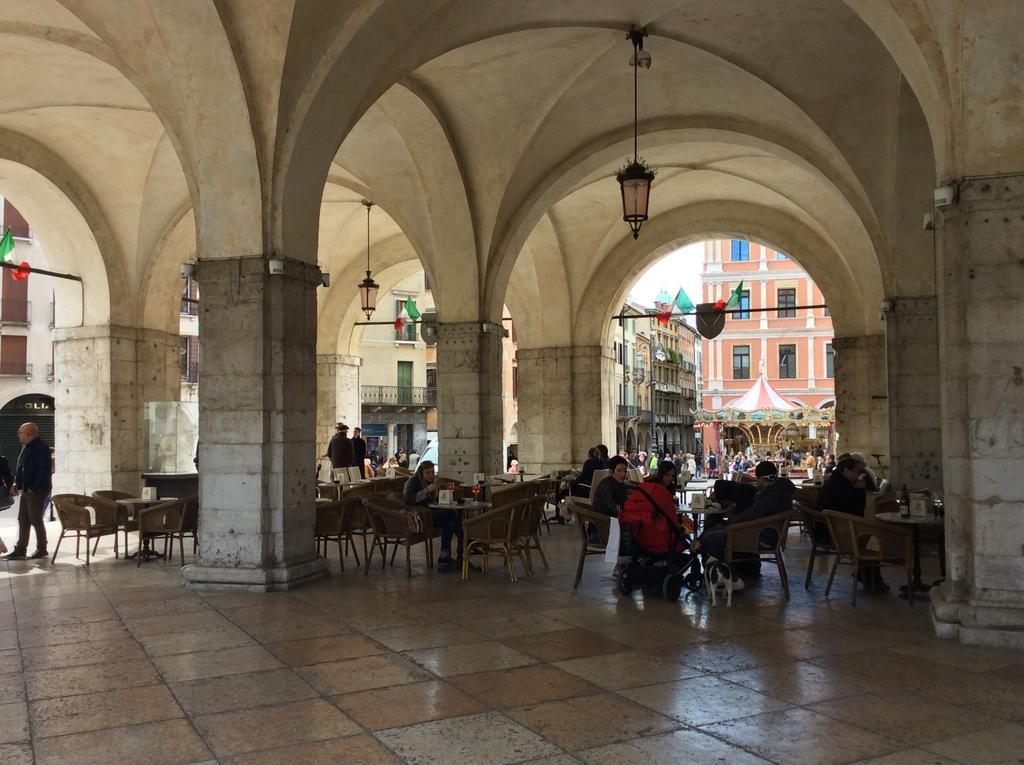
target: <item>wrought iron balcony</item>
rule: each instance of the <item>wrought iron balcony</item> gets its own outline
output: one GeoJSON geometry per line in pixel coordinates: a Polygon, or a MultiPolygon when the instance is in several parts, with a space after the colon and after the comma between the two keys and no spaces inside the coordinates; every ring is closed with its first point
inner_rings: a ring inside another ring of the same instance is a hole
{"type": "Polygon", "coordinates": [[[634,405],[618,405],[618,417],[621,419],[630,419],[638,417],[640,411],[638,406],[634,405]]]}
{"type": "Polygon", "coordinates": [[[437,402],[437,389],[425,387],[397,386],[361,386],[361,396],[363,404],[369,406],[411,407],[435,407],[437,402]]]}

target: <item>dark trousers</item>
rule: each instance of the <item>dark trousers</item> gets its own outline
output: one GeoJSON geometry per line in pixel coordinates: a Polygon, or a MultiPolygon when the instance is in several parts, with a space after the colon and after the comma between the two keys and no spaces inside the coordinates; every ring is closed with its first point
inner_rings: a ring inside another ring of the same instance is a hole
{"type": "Polygon", "coordinates": [[[22,492],[18,518],[19,526],[19,536],[16,547],[19,552],[27,551],[27,547],[31,528],[35,529],[37,544],[36,549],[40,551],[47,551],[47,539],[44,521],[45,502],[48,492],[27,490],[22,492]]]}
{"type": "Polygon", "coordinates": [[[441,528],[441,551],[450,555],[453,534],[459,538],[459,548],[461,552],[462,542],[461,514],[457,511],[448,509],[432,509],[432,522],[435,529],[441,528]]]}

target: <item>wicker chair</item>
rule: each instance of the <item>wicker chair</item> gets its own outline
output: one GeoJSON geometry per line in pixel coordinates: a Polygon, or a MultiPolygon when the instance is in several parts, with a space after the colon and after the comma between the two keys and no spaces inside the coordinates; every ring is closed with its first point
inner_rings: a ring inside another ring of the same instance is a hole
{"type": "Polygon", "coordinates": [[[533,573],[533,563],[531,551],[536,551],[540,557],[545,569],[550,569],[549,565],[540,543],[540,534],[542,525],[546,520],[545,507],[549,498],[545,489],[537,492],[533,498],[527,501],[524,512],[524,517],[521,540],[522,548],[525,553],[528,573],[533,573]]]}
{"type": "Polygon", "coordinates": [[[334,501],[318,503],[315,508],[314,538],[317,550],[317,554],[327,558],[327,546],[329,542],[336,542],[338,546],[339,559],[342,570],[344,570],[342,543],[342,538],[340,534],[340,524],[342,503],[339,499],[334,501]]]}
{"type": "Polygon", "coordinates": [[[571,510],[575,515],[582,542],[574,585],[574,589],[578,587],[583,571],[586,557],[590,555],[604,555],[608,544],[611,517],[603,513],[599,513],[572,500],[569,504],[571,510]],[[599,542],[592,542],[588,533],[587,524],[592,524],[597,530],[599,542]]]}
{"type": "Polygon", "coordinates": [[[136,531],[138,527],[137,519],[130,519],[129,514],[129,509],[122,505],[117,504],[117,500],[133,498],[132,494],[115,490],[99,490],[92,493],[91,497],[100,502],[106,507],[113,507],[115,512],[120,532],[124,534],[124,542],[123,547],[126,555],[129,548],[128,541],[128,531],[136,531]]]}
{"type": "Polygon", "coordinates": [[[517,582],[518,578],[515,568],[515,559],[520,557],[525,568],[529,570],[524,547],[521,542],[522,521],[528,500],[521,500],[504,504],[473,518],[463,519],[463,551],[462,580],[469,579],[470,558],[475,555],[483,557],[483,570],[486,574],[489,557],[493,555],[501,556],[512,581],[517,582]]]}
{"type": "MultiPolygon", "coordinates": [[[[357,566],[361,565],[355,542],[355,537],[361,537],[364,556],[364,560],[368,555],[368,536],[372,534],[372,527],[362,501],[365,497],[372,497],[375,489],[369,484],[364,484],[357,487],[352,488],[343,493],[341,501],[338,531],[339,541],[344,541],[346,551],[350,550],[354,557],[357,566]]],[[[388,506],[395,506],[384,498],[377,496],[374,500],[388,506]]],[[[344,571],[344,554],[341,554],[341,570],[344,571]]]]}
{"type": "Polygon", "coordinates": [[[811,549],[805,579],[805,589],[809,589],[812,577],[814,564],[816,557],[822,555],[835,555],[837,551],[829,531],[827,542],[818,542],[815,537],[815,527],[819,525],[827,530],[828,526],[824,514],[811,506],[795,501],[794,506],[797,513],[802,516],[811,537],[811,549]]]}
{"type": "Polygon", "coordinates": [[[785,538],[792,512],[788,511],[759,519],[731,524],[727,528],[725,562],[731,565],[739,561],[739,556],[746,558],[753,557],[763,562],[773,563],[777,566],[786,598],[790,596],[788,576],[782,554],[785,538]],[[769,530],[775,530],[776,536],[774,544],[769,545],[762,541],[762,534],[769,530]]]}
{"type": "Polygon", "coordinates": [[[174,539],[183,521],[185,500],[169,500],[152,506],[139,512],[137,517],[139,534],[138,547],[136,559],[138,567],[143,561],[145,548],[144,544],[147,539],[153,545],[158,539],[162,539],[166,542],[174,539]]]}
{"type": "Polygon", "coordinates": [[[62,526],[61,533],[51,559],[51,564],[55,561],[62,541],[69,532],[74,532],[76,537],[76,558],[80,556],[81,539],[86,539],[86,566],[90,566],[90,540],[97,540],[92,552],[94,555],[101,536],[114,535],[115,558],[119,556],[117,511],[85,495],[69,494],[61,494],[51,497],[62,526]],[[90,507],[95,515],[96,522],[93,523],[90,507]]]}
{"type": "Polygon", "coordinates": [[[374,550],[380,548],[382,559],[382,569],[387,566],[387,545],[394,545],[391,558],[392,566],[399,546],[405,547],[408,576],[412,577],[411,562],[411,547],[417,544],[424,544],[428,569],[433,567],[433,531],[430,514],[420,513],[417,509],[397,509],[381,502],[378,496],[367,497],[363,496],[362,501],[373,531],[373,536],[369,550],[365,557],[364,574],[368,574],[374,550]]]}
{"type": "Polygon", "coordinates": [[[176,540],[179,546],[181,565],[184,565],[184,538],[191,538],[193,542],[193,555],[197,555],[198,547],[198,497],[190,497],[182,499],[182,510],[177,530],[169,537],[170,549],[170,555],[173,556],[173,548],[176,540]]]}
{"type": "Polygon", "coordinates": [[[853,567],[851,575],[852,584],[851,605],[856,606],[858,576],[861,564],[865,562],[905,567],[908,598],[908,603],[913,606],[912,567],[913,555],[911,531],[881,521],[865,519],[859,516],[828,510],[823,512],[837,551],[824,595],[829,596],[836,571],[840,563],[851,563],[853,567]]]}

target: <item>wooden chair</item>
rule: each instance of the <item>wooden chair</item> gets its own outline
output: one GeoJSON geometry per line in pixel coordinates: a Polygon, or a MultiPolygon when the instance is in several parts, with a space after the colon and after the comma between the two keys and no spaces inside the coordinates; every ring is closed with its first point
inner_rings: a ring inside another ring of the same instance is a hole
{"type": "Polygon", "coordinates": [[[905,567],[908,605],[913,605],[912,569],[913,554],[912,531],[880,521],[865,519],[858,516],[825,509],[824,515],[837,551],[824,595],[829,596],[836,571],[840,563],[851,563],[853,567],[851,575],[852,586],[851,605],[856,606],[858,578],[861,564],[865,562],[905,567]]]}
{"type": "Polygon", "coordinates": [[[91,497],[100,502],[106,507],[113,507],[115,512],[120,532],[124,535],[124,541],[123,547],[126,555],[129,548],[128,541],[128,531],[136,531],[138,527],[137,520],[129,518],[129,508],[117,504],[117,500],[131,498],[135,496],[129,493],[115,490],[100,490],[92,492],[91,497]]]}
{"type": "Polygon", "coordinates": [[[820,525],[828,531],[828,525],[823,513],[815,508],[800,502],[794,502],[794,509],[804,520],[811,537],[811,549],[805,579],[805,589],[809,589],[812,577],[815,558],[820,555],[835,555],[837,551],[829,530],[828,533],[828,540],[824,542],[818,542],[815,536],[815,527],[820,525]]]}
{"type": "Polygon", "coordinates": [[[96,502],[88,496],[73,494],[60,494],[51,497],[62,526],[61,533],[51,559],[51,564],[55,561],[62,541],[69,532],[74,532],[76,537],[76,558],[80,558],[80,544],[82,539],[86,539],[86,566],[90,566],[90,540],[96,540],[92,553],[98,548],[99,537],[114,534],[115,559],[119,556],[118,543],[118,525],[116,509],[96,502]],[[90,513],[90,507],[95,515],[95,524],[90,513]]]}
{"type": "Polygon", "coordinates": [[[181,526],[184,506],[184,500],[168,500],[140,511],[137,516],[139,536],[136,560],[140,567],[144,557],[145,541],[149,540],[151,545],[162,539],[165,543],[173,538],[181,526]]]}
{"type": "Polygon", "coordinates": [[[428,568],[433,568],[433,529],[430,516],[415,509],[396,509],[381,502],[378,496],[367,497],[363,496],[362,501],[373,530],[373,538],[365,560],[364,574],[368,574],[371,561],[375,549],[380,549],[382,557],[382,569],[387,566],[387,548],[389,544],[394,546],[391,558],[392,566],[399,546],[405,547],[408,576],[412,577],[411,564],[411,547],[417,544],[424,544],[428,568]]]}
{"type": "Polygon", "coordinates": [[[496,507],[476,517],[463,519],[463,554],[462,579],[466,581],[469,577],[470,558],[475,555],[483,557],[483,572],[487,571],[489,557],[493,555],[501,556],[512,581],[517,582],[518,578],[515,568],[515,560],[518,556],[522,561],[525,568],[529,569],[524,552],[524,548],[520,541],[523,513],[529,500],[521,500],[496,507]]]}
{"type": "Polygon", "coordinates": [[[525,554],[528,573],[533,573],[533,562],[531,552],[535,550],[539,555],[545,569],[550,569],[549,565],[540,543],[540,532],[543,524],[546,519],[545,507],[548,499],[546,492],[540,491],[533,498],[526,501],[521,540],[522,548],[525,554]]]}
{"type": "Polygon", "coordinates": [[[170,545],[170,555],[173,556],[174,541],[178,541],[181,565],[184,565],[184,538],[191,538],[193,542],[193,555],[197,555],[198,547],[198,514],[199,510],[198,497],[190,497],[182,499],[182,510],[178,527],[169,539],[170,545]]]}
{"type": "Polygon", "coordinates": [[[763,518],[750,521],[731,524],[727,527],[725,562],[732,565],[741,559],[737,556],[752,557],[763,562],[773,563],[777,566],[786,598],[790,596],[787,572],[782,554],[785,538],[792,512],[788,511],[763,518]],[[763,532],[773,529],[776,533],[775,543],[770,545],[762,540],[763,532]]]}
{"type": "Polygon", "coordinates": [[[604,555],[608,544],[611,517],[605,514],[594,511],[588,507],[580,504],[574,499],[569,502],[570,508],[575,515],[582,542],[574,585],[574,589],[578,587],[583,572],[585,560],[588,555],[604,555]],[[597,530],[599,542],[592,542],[588,533],[587,524],[592,523],[597,530]]]}
{"type": "MultiPolygon", "coordinates": [[[[374,488],[369,483],[350,489],[343,493],[341,501],[338,532],[340,541],[344,541],[346,551],[350,550],[354,557],[357,566],[361,565],[355,543],[355,537],[361,537],[364,556],[364,560],[368,555],[368,536],[372,534],[373,529],[363,504],[363,498],[374,496],[374,488]]],[[[388,502],[387,497],[377,497],[376,499],[383,504],[394,507],[394,503],[388,502]]],[[[341,570],[344,571],[344,554],[341,554],[341,570]]],[[[401,507],[400,500],[397,507],[401,507]]]]}
{"type": "Polygon", "coordinates": [[[329,542],[336,542],[338,546],[339,560],[342,570],[344,570],[342,543],[340,532],[340,524],[342,504],[341,499],[324,503],[318,503],[315,508],[314,539],[318,555],[327,558],[327,546],[329,542]]]}

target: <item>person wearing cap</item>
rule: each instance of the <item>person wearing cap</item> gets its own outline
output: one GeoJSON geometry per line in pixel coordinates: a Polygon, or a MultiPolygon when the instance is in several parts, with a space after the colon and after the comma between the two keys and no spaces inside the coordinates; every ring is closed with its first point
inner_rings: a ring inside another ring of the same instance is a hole
{"type": "MultiPolygon", "coordinates": [[[[755,471],[757,490],[753,503],[748,509],[730,517],[726,523],[705,532],[700,539],[702,553],[705,557],[712,556],[720,560],[724,557],[726,546],[728,525],[766,518],[792,509],[792,498],[796,487],[789,479],[778,477],[778,469],[774,462],[765,459],[756,466],[755,471]]],[[[772,529],[762,533],[761,542],[766,545],[774,545],[777,540],[776,533],[772,529]]],[[[736,576],[734,571],[734,589],[742,588],[744,582],[736,576]]]]}
{"type": "Polygon", "coordinates": [[[348,435],[348,426],[339,421],[336,426],[336,432],[329,443],[325,456],[331,460],[332,469],[351,467],[355,465],[353,444],[348,435]]]}

